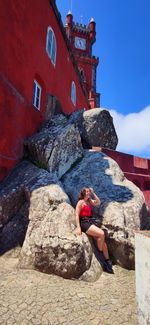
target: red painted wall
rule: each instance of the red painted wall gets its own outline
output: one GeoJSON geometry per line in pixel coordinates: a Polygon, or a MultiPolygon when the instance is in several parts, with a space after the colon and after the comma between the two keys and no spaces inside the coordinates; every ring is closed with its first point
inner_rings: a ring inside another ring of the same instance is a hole
{"type": "Polygon", "coordinates": [[[94,58],[84,57],[83,56],[79,57],[76,56],[76,59],[78,63],[79,68],[83,69],[85,73],[86,79],[86,87],[88,94],[92,89],[92,67],[93,65],[97,65],[98,63],[98,59],[94,58]]]}
{"type": "Polygon", "coordinates": [[[102,148],[102,151],[115,160],[117,160],[116,161],[124,172],[139,174],[144,175],[142,174],[149,175],[150,175],[150,160],[138,157],[128,154],[116,151],[109,149],[102,148]],[[136,162],[138,158],[138,166],[140,167],[137,167],[137,163],[134,162],[136,157],[136,162]],[[147,162],[145,166],[145,168],[143,162],[144,160],[147,162]]]}
{"type": "Polygon", "coordinates": [[[74,67],[65,41],[55,14],[51,5],[50,1],[32,0],[32,7],[30,1],[22,0],[6,0],[0,2],[0,11],[1,15],[0,24],[0,37],[1,41],[0,54],[0,181],[18,161],[22,155],[24,139],[36,131],[40,123],[44,120],[45,116],[46,94],[48,93],[57,97],[65,113],[70,113],[77,109],[84,108],[88,109],[88,104],[84,94],[74,67]],[[57,48],[56,66],[54,67],[46,52],[46,39],[48,26],[51,26],[56,36],[57,48]],[[42,88],[41,107],[39,112],[32,104],[33,88],[33,83],[34,79],[38,80],[42,88]],[[71,84],[73,80],[75,82],[77,90],[77,100],[75,107],[71,100],[71,84]]]}

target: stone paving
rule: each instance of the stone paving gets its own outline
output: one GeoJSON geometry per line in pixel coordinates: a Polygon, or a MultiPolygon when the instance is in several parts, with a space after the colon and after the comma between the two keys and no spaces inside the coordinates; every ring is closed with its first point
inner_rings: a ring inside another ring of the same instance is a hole
{"type": "Polygon", "coordinates": [[[135,300],[135,271],[128,271],[117,266],[114,267],[115,273],[114,275],[103,273],[97,282],[90,283],[74,280],[68,280],[52,275],[45,274],[31,270],[22,270],[17,268],[18,259],[16,255],[6,254],[0,258],[0,325],[7,325],[70,325],[137,325],[136,307],[135,300]]]}

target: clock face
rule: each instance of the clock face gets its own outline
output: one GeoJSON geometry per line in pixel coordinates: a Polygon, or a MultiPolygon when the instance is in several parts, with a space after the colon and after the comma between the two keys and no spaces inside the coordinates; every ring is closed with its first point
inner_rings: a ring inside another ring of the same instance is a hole
{"type": "Polygon", "coordinates": [[[75,47],[78,49],[85,50],[86,48],[86,39],[78,37],[75,37],[75,47]]]}

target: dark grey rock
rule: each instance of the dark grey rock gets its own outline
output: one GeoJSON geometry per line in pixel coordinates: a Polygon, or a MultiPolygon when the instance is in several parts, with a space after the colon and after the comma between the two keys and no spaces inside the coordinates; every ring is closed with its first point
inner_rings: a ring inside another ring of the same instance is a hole
{"type": "Polygon", "coordinates": [[[108,110],[100,108],[96,108],[84,112],[83,115],[83,128],[82,137],[87,148],[92,148],[92,146],[96,146],[101,147],[113,149],[115,150],[118,143],[118,138],[113,124],[113,120],[108,110]]]}
{"type": "Polygon", "coordinates": [[[50,183],[58,181],[51,175],[45,170],[39,168],[27,161],[24,161],[18,165],[11,173],[3,183],[0,190],[0,228],[4,225],[19,211],[22,206],[27,200],[26,191],[25,189],[35,185],[36,187],[45,186],[50,183]]]}
{"type": "Polygon", "coordinates": [[[22,247],[25,237],[29,221],[28,217],[29,205],[30,204],[26,203],[24,204],[23,204],[19,211],[13,216],[12,217],[6,225],[2,228],[1,227],[0,236],[0,255],[4,254],[4,253],[17,247],[22,247]]]}
{"type": "Polygon", "coordinates": [[[118,143],[118,138],[114,127],[113,120],[108,110],[100,108],[94,108],[96,109],[86,110],[88,111],[83,110],[75,112],[71,115],[69,119],[69,123],[73,123],[76,124],[79,130],[82,142],[83,147],[86,148],[91,148],[94,146],[107,148],[112,149],[116,149],[116,147],[118,143]]]}
{"type": "Polygon", "coordinates": [[[37,161],[40,166],[47,169],[50,173],[54,174],[60,179],[71,167],[76,161],[82,157],[83,149],[81,144],[81,140],[79,132],[77,128],[72,124],[67,124],[67,119],[62,115],[57,115],[56,119],[52,119],[51,121],[46,123],[40,130],[40,131],[26,141],[30,155],[34,161],[37,161]]]}

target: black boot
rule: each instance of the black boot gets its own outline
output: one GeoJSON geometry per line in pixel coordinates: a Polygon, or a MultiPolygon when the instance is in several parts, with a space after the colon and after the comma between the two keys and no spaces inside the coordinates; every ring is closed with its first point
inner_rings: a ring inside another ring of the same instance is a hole
{"type": "Polygon", "coordinates": [[[112,264],[110,260],[108,259],[109,260],[105,260],[104,267],[104,271],[111,274],[114,274],[114,272],[112,268],[112,264]]]}

